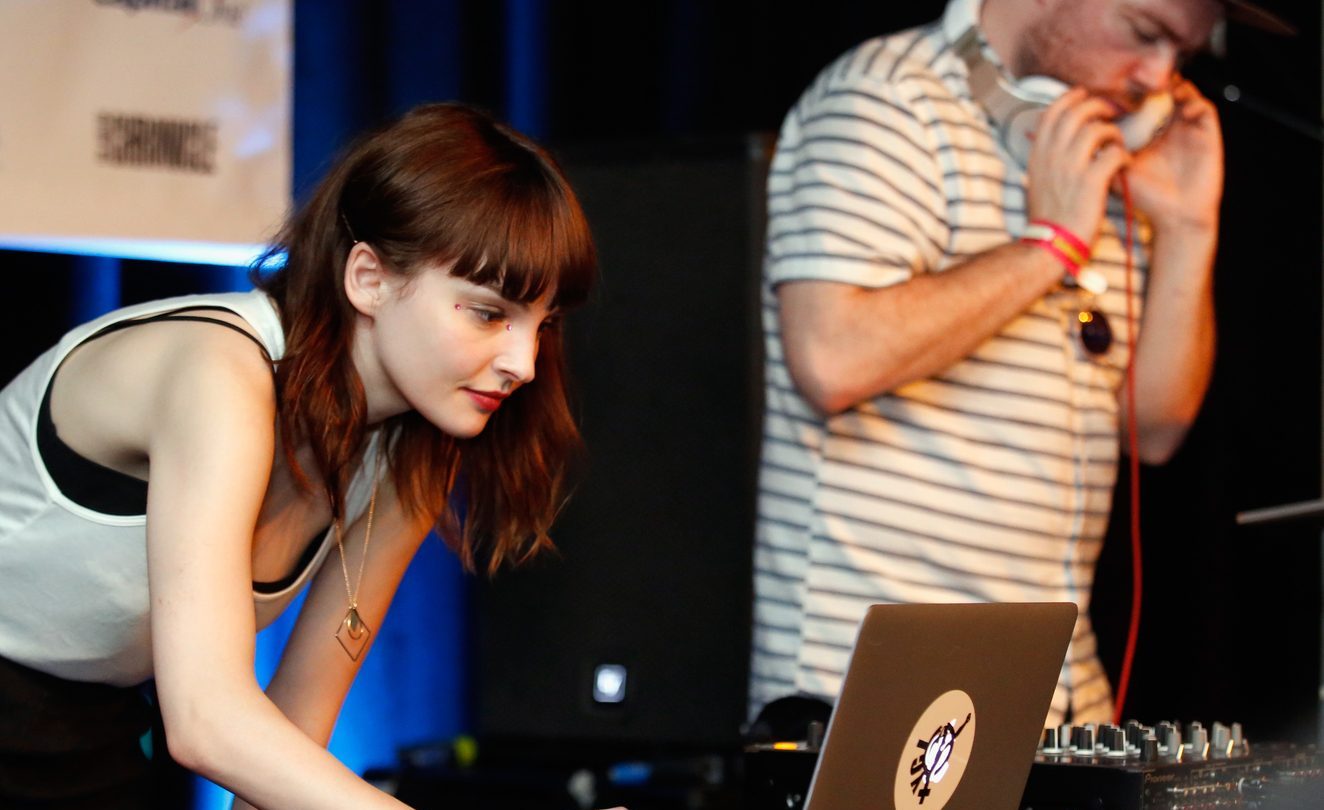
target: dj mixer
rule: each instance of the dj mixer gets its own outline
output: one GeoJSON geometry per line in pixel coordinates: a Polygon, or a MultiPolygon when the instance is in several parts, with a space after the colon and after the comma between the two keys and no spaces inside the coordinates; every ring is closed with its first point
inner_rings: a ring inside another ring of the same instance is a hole
{"type": "MultiPolygon", "coordinates": [[[[1123,726],[1063,726],[1045,730],[1032,764],[1019,810],[1324,810],[1324,758],[1314,747],[1279,743],[1249,743],[1240,724],[1161,722],[1151,727],[1132,720],[1123,726]]],[[[810,723],[810,731],[801,741],[748,745],[744,759],[744,806],[750,810],[802,810],[822,740],[822,723],[810,723]]]]}
{"type": "Polygon", "coordinates": [[[1132,720],[1123,726],[1064,726],[1046,729],[1030,772],[1021,805],[1022,810],[1221,810],[1232,807],[1253,810],[1304,810],[1324,807],[1324,760],[1314,748],[1277,743],[1251,745],[1238,722],[1227,725],[1216,722],[1207,728],[1201,723],[1161,722],[1151,727],[1132,720]]]}

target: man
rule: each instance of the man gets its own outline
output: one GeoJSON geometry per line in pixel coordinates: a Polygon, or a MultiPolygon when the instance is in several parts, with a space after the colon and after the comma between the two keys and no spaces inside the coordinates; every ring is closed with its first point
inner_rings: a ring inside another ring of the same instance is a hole
{"type": "Polygon", "coordinates": [[[825,69],[786,118],[771,171],[764,301],[767,391],[759,496],[751,707],[790,693],[836,695],[865,606],[876,602],[1071,601],[1082,611],[1054,696],[1049,721],[1109,722],[1112,692],[1096,654],[1087,608],[1116,473],[1120,435],[1133,423],[1140,459],[1161,464],[1179,447],[1207,389],[1214,350],[1211,278],[1223,177],[1220,127],[1213,106],[1176,71],[1184,58],[1207,45],[1230,11],[1244,16],[1255,9],[1223,0],[954,0],[932,25],[865,42],[825,69]],[[980,64],[991,65],[1009,82],[1030,75],[1051,76],[1070,86],[1034,123],[1023,167],[969,79],[980,64]],[[1171,94],[1172,122],[1147,146],[1126,148],[1118,123],[1154,94],[1171,94]],[[1133,414],[1127,414],[1125,384],[1133,330],[1137,333],[1133,414]],[[1135,214],[1136,246],[1127,262],[1123,177],[1135,214]],[[971,30],[975,48],[957,48],[971,30]]]}

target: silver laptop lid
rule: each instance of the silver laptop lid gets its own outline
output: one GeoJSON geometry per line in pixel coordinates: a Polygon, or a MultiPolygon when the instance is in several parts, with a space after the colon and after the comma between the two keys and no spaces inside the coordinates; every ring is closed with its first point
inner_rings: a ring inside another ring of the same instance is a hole
{"type": "Polygon", "coordinates": [[[806,810],[1017,810],[1078,611],[1071,603],[1017,603],[1013,604],[878,605],[870,608],[861,625],[843,687],[832,716],[806,802],[806,810]]]}

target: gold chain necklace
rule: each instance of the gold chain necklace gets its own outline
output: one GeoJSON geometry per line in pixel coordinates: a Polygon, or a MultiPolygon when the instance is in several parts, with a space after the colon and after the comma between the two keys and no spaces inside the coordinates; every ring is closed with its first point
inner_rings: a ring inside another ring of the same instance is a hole
{"type": "Polygon", "coordinates": [[[342,519],[337,518],[334,526],[348,602],[348,610],[334,635],[351,660],[357,662],[369,642],[372,632],[370,628],[358,612],[358,596],[362,583],[367,554],[371,537],[377,494],[380,466],[375,472],[367,513],[362,554],[355,586],[351,588],[343,541],[342,519]]]}

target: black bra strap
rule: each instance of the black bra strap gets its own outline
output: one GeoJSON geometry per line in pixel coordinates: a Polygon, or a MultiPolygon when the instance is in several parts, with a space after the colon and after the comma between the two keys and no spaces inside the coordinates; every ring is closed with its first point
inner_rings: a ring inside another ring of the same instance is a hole
{"type": "MultiPolygon", "coordinates": [[[[147,482],[97,463],[78,454],[58,436],[50,411],[50,399],[55,379],[53,374],[40,403],[36,433],[39,454],[57,488],[75,503],[104,514],[127,516],[144,514],[146,510],[147,482]]],[[[221,319],[184,313],[201,310],[233,311],[220,306],[196,306],[145,317],[117,322],[102,329],[80,342],[80,346],[108,334],[141,324],[162,321],[188,321],[218,324],[241,334],[253,341],[270,363],[271,357],[265,346],[254,336],[237,325],[221,319]]]]}
{"type": "Polygon", "coordinates": [[[182,314],[188,312],[205,310],[231,312],[233,311],[223,307],[210,305],[190,307],[149,316],[116,322],[102,329],[85,339],[80,345],[90,342],[111,333],[142,324],[165,321],[183,321],[213,323],[228,328],[250,339],[271,363],[272,359],[265,345],[256,337],[241,327],[224,320],[198,315],[182,314]]]}

